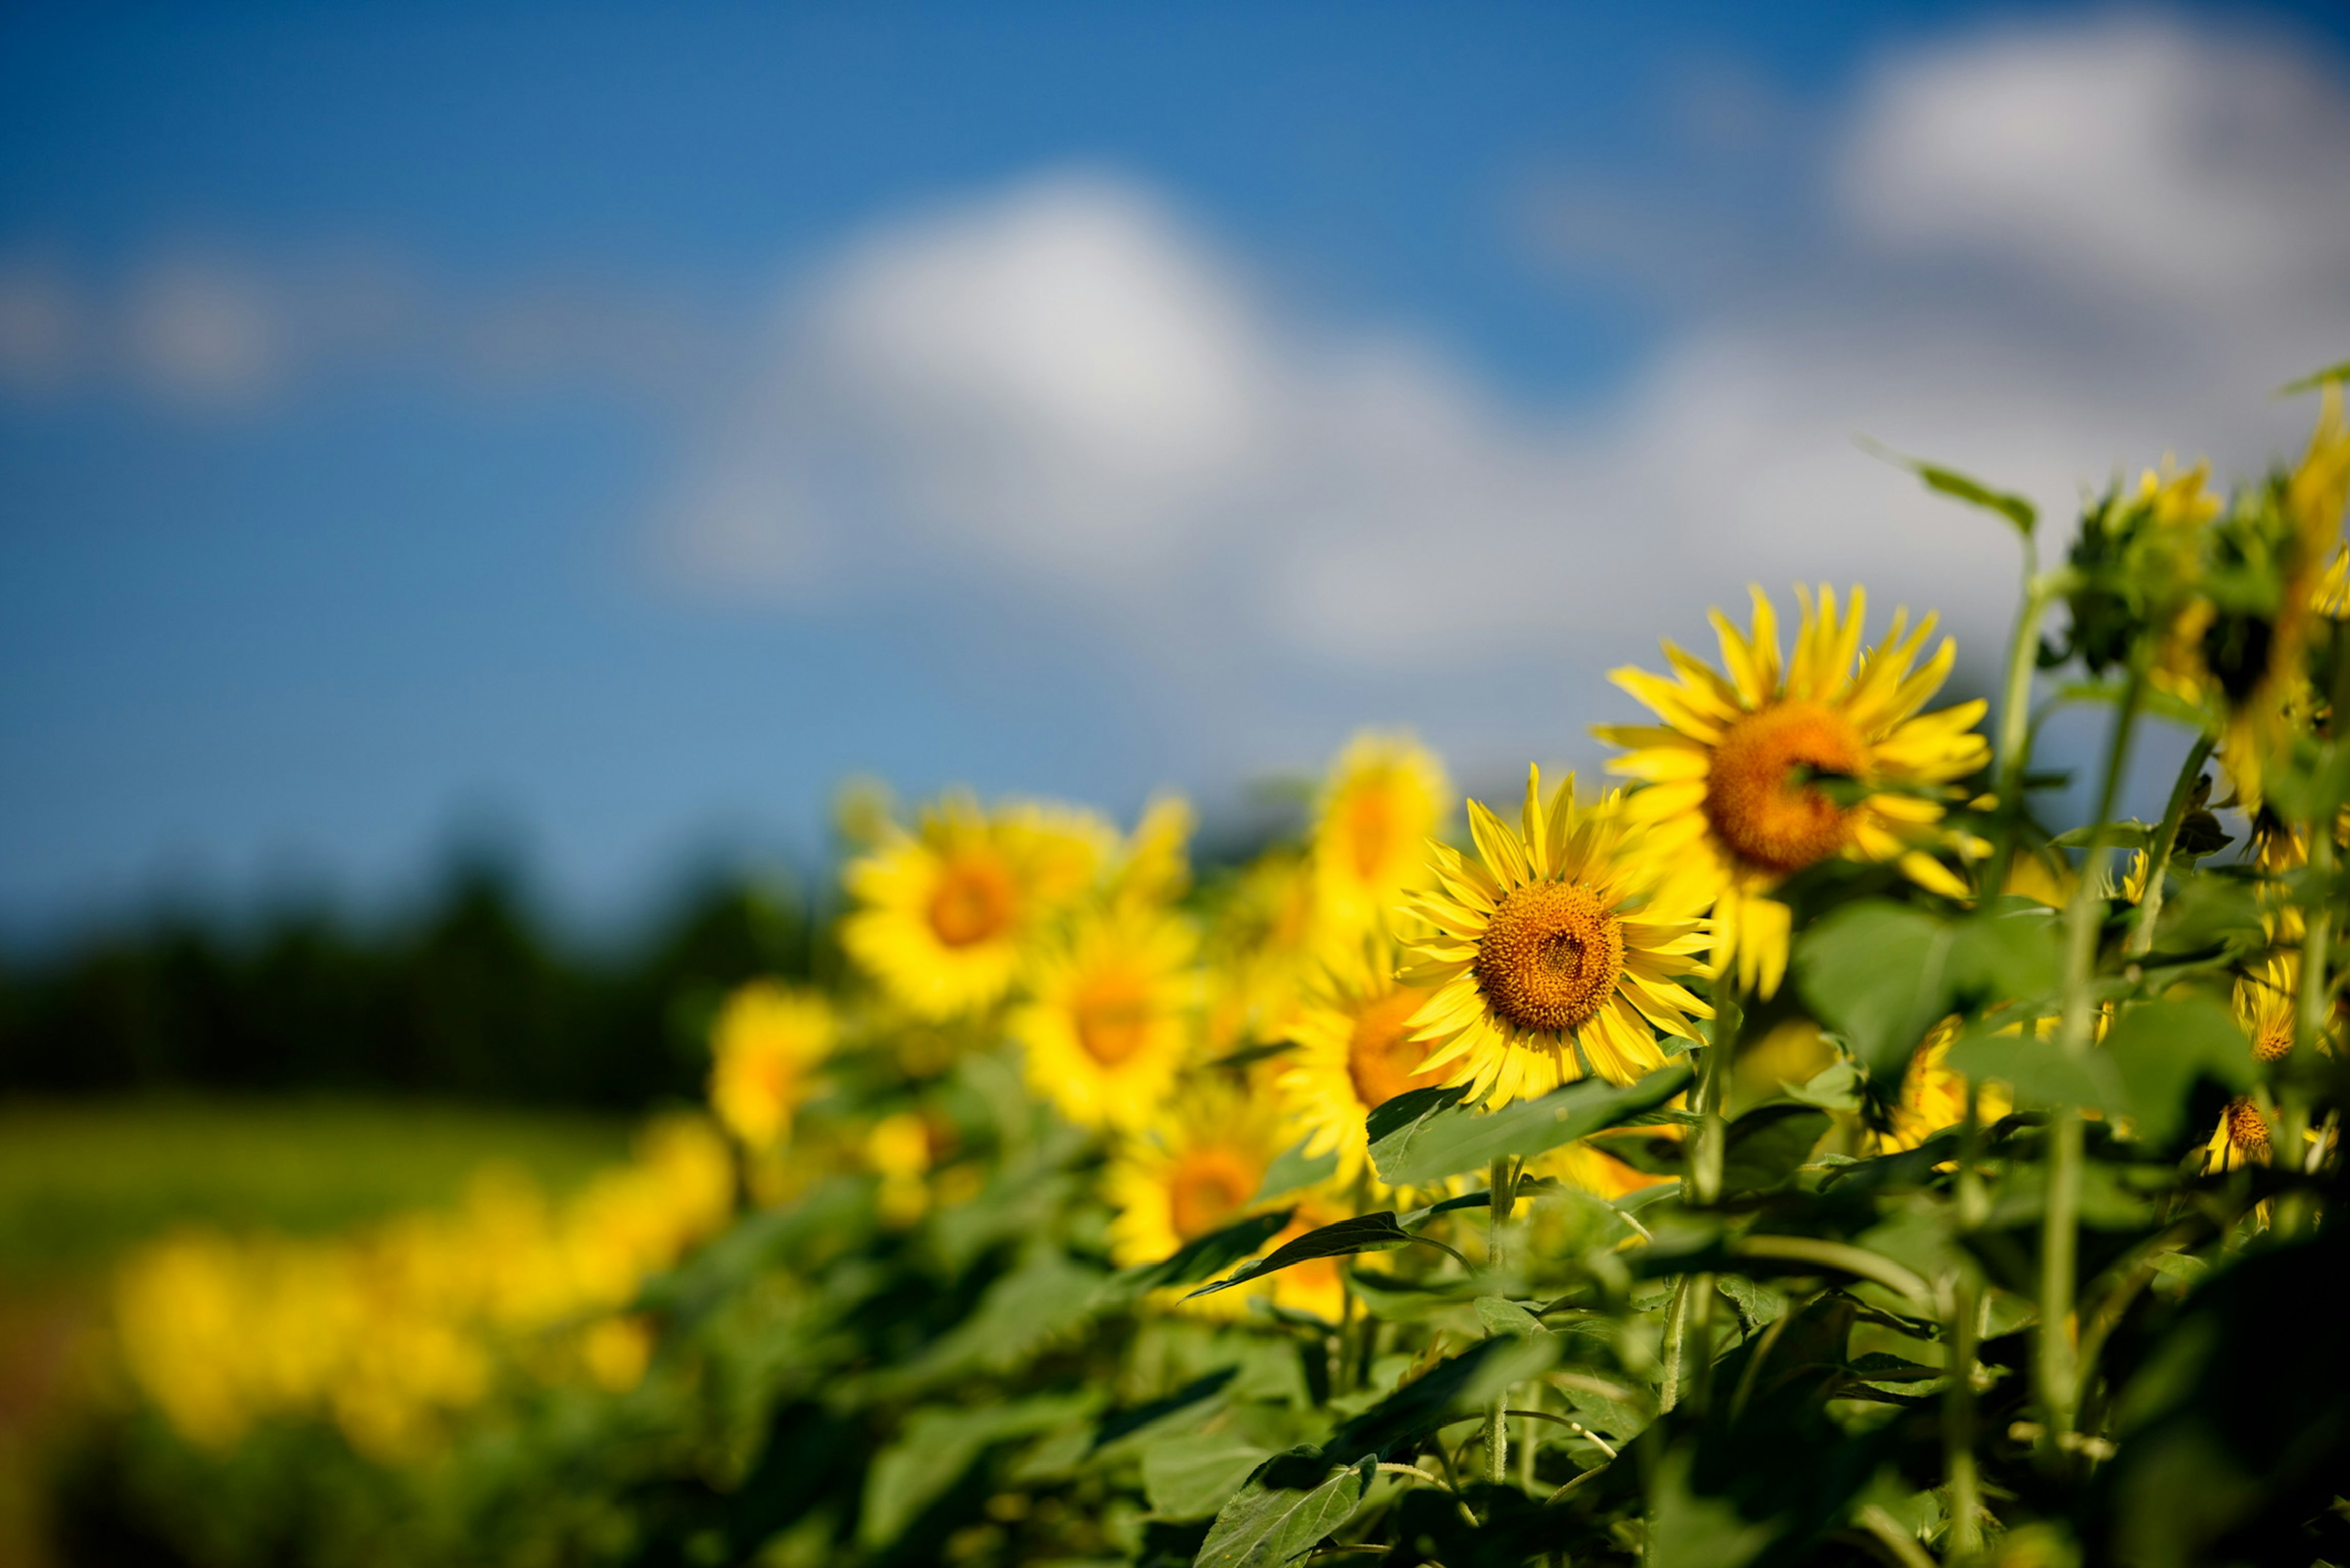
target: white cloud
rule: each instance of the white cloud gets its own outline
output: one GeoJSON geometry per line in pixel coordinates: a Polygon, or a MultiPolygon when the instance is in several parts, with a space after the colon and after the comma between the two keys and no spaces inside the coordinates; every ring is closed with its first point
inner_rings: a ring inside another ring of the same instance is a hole
{"type": "Polygon", "coordinates": [[[2105,295],[2118,289],[2199,312],[2272,301],[2278,288],[2343,298],[2350,230],[2350,110],[2340,86],[2280,43],[2218,36],[2157,21],[2120,19],[2064,32],[2016,29],[1893,63],[1876,80],[1847,144],[1841,182],[1852,211],[1876,237],[1922,250],[1970,252],[2022,262],[2075,288],[2105,295]]]}
{"type": "Polygon", "coordinates": [[[2014,545],[1995,522],[1965,516],[1855,447],[1860,432],[1968,466],[2040,499],[2060,540],[2079,485],[2178,447],[2244,472],[2287,442],[2302,411],[2271,404],[2266,390],[2350,336],[2350,210],[2343,88],[2273,48],[2126,20],[1967,40],[1882,63],[1814,173],[1841,201],[1795,278],[1685,301],[1685,320],[1597,413],[1555,414],[1513,403],[1442,353],[1391,331],[1310,324],[1268,302],[1242,266],[1140,182],[1099,173],[1048,177],[858,238],[781,306],[772,380],[705,452],[695,487],[674,513],[689,570],[743,587],[784,580],[829,592],[885,579],[914,551],[1084,601],[1205,680],[1200,698],[1225,703],[1224,663],[1182,653],[1211,643],[1325,670],[1490,669],[1536,649],[1565,661],[1625,654],[1658,629],[1695,630],[1697,596],[1735,594],[1742,581],[1866,577],[1884,597],[1942,607],[1970,638],[1994,640],[2013,597],[2014,545]],[[1949,268],[2000,263],[1988,284],[1949,268]],[[2095,321],[2074,291],[2103,289],[2095,321]]]}

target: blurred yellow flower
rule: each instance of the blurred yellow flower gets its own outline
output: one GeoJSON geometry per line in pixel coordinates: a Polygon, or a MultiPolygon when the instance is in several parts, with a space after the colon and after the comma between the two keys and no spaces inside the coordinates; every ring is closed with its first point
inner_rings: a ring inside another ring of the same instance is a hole
{"type": "Polygon", "coordinates": [[[1683,896],[1713,906],[1715,968],[1726,971],[1734,956],[1738,983],[1767,997],[1776,992],[1789,956],[1790,918],[1787,907],[1765,896],[1791,874],[1832,857],[1895,861],[1921,887],[1960,898],[1966,885],[1925,849],[1942,814],[1941,788],[1986,764],[1988,743],[1972,731],[1987,706],[1978,700],[1929,714],[1918,711],[1946,680],[1956,652],[1948,638],[1921,667],[1916,664],[1937,623],[1930,614],[1911,632],[1901,610],[1877,649],[1862,652],[1865,594],[1856,587],[1841,614],[1833,590],[1823,585],[1816,602],[1799,586],[1800,621],[1792,659],[1783,666],[1773,607],[1759,587],[1752,588],[1752,633],[1743,634],[1718,609],[1711,614],[1728,678],[1669,641],[1663,647],[1675,678],[1620,668],[1612,679],[1664,720],[1660,725],[1597,725],[1600,737],[1632,749],[1610,768],[1646,784],[1627,800],[1627,815],[1658,834],[1657,852],[1676,861],[1683,896]]]}
{"type": "Polygon", "coordinates": [[[1218,1054],[1240,1046],[1284,1039],[1289,1034],[1304,999],[1304,987],[1313,974],[1323,933],[1320,914],[1323,899],[1310,860],[1289,852],[1274,850],[1243,870],[1214,915],[1207,940],[1205,1042],[1218,1054]]]}
{"type": "Polygon", "coordinates": [[[1451,792],[1441,761],[1406,734],[1366,732],[1355,737],[1333,764],[1320,801],[1313,833],[1312,852],[1326,919],[1356,927],[1383,919],[1404,891],[1429,883],[1423,842],[1439,829],[1451,792]]]}
{"type": "Polygon", "coordinates": [[[1090,888],[1116,842],[1108,825],[1089,812],[1029,803],[1008,804],[989,815],[968,794],[950,794],[924,814],[917,833],[890,827],[877,850],[848,866],[844,882],[860,907],[841,922],[843,946],[899,1002],[920,1018],[941,1019],[990,1007],[1009,992],[1034,940],[1090,888]]]}
{"type": "Polygon", "coordinates": [[[1544,805],[1538,769],[1532,769],[1519,828],[1510,827],[1477,801],[1467,805],[1477,860],[1440,845],[1430,846],[1439,887],[1409,907],[1434,933],[1406,940],[1410,961],[1399,979],[1433,992],[1409,1021],[1413,1038],[1433,1045],[1420,1069],[1471,1086],[1471,1097],[1494,1106],[1546,1093],[1593,1070],[1610,1081],[1627,1084],[1664,1060],[1656,1032],[1695,1040],[1690,1016],[1711,1017],[1712,1009],[1680,985],[1706,940],[1698,893],[1685,880],[1677,888],[1663,880],[1667,869],[1621,809],[1620,793],[1578,809],[1572,775],[1544,805]]]}
{"type": "Polygon", "coordinates": [[[933,1160],[933,1132],[920,1113],[908,1111],[881,1117],[868,1132],[865,1143],[866,1160],[880,1180],[876,1202],[886,1223],[901,1228],[920,1219],[930,1204],[926,1179],[933,1160]]]}
{"type": "MultiPolygon", "coordinates": [[[[1935,1024],[1910,1060],[1898,1102],[1888,1109],[1888,1127],[1871,1136],[1876,1152],[1887,1153],[1918,1147],[1934,1134],[1964,1121],[1970,1080],[1948,1067],[1946,1058],[1960,1033],[1960,1021],[1954,1016],[1935,1024]]],[[[1979,1119],[1986,1126],[2009,1115],[2014,1107],[2012,1096],[2003,1085],[1984,1082],[1976,1091],[1979,1119]]]]}
{"type": "Polygon", "coordinates": [[[737,989],[723,1004],[712,1031],[712,1064],[708,1090],[711,1106],[723,1126],[748,1149],[766,1152],[788,1142],[793,1115],[809,1092],[809,1070],[831,1053],[837,1029],[831,1005],[820,993],[791,989],[769,981],[754,981],[737,989]]]}
{"type": "Polygon", "coordinates": [[[1171,913],[1119,904],[1084,918],[1066,940],[1047,946],[1035,959],[1031,984],[1034,999],[1013,1012],[1010,1032],[1025,1050],[1027,1077],[1034,1090],[1081,1127],[1138,1128],[1151,1119],[1169,1093],[1186,1051],[1195,988],[1191,966],[1196,941],[1189,926],[1171,913]]]}
{"type": "Polygon", "coordinates": [[[1393,940],[1382,933],[1371,933],[1336,950],[1287,1033],[1297,1047],[1275,1082],[1297,1127],[1308,1135],[1305,1152],[1316,1157],[1336,1151],[1339,1179],[1348,1181],[1364,1169],[1367,1154],[1365,1119],[1371,1111],[1409,1089],[1440,1085],[1444,1075],[1419,1071],[1428,1048],[1412,1038],[1409,1021],[1432,993],[1423,988],[1401,984],[1394,977],[1403,955],[1393,940]]]}

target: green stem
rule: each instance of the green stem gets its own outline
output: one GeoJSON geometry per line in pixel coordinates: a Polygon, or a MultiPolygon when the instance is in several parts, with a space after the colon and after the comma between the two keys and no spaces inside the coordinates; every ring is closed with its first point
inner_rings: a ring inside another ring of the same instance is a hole
{"type": "MultiPolygon", "coordinates": [[[[1953,1556],[1971,1554],[1981,1547],[1982,1508],[1980,1478],[1974,1449],[1977,1397],[1972,1376],[1980,1317],[1981,1289],[1971,1268],[1962,1263],[1951,1283],[1945,1363],[1948,1378],[1943,1405],[1943,1436],[1951,1529],[1950,1552],[1953,1556]]],[[[1962,1236],[1981,1224],[1987,1206],[1976,1166],[1980,1158],[1981,1115],[1979,1085],[1969,1081],[1961,1130],[1956,1198],[1958,1226],[1962,1236]]]]}
{"type": "Polygon", "coordinates": [[[2023,787],[2030,751],[2030,695],[2037,652],[2040,623],[2053,597],[2054,585],[2041,578],[2036,570],[2036,549],[2030,538],[2025,539],[2024,590],[2009,649],[1998,731],[1996,761],[1997,828],[1993,860],[1984,886],[1984,898],[1998,897],[2014,854],[2023,812],[2023,787]]]}
{"type": "MultiPolygon", "coordinates": [[[[1498,1275],[1505,1258],[1504,1231],[1513,1207],[1515,1180],[1510,1158],[1494,1159],[1489,1168],[1489,1269],[1498,1275]]],[[[1485,1436],[1487,1480],[1496,1487],[1506,1482],[1508,1449],[1506,1421],[1508,1388],[1496,1391],[1486,1417],[1485,1436]]]]}
{"type": "Polygon", "coordinates": [[[1677,1279],[1672,1298],[1669,1306],[1664,1337],[1662,1378],[1659,1403],[1660,1414],[1674,1409],[1679,1402],[1685,1334],[1694,1276],[1684,1274],[1677,1279]]]}
{"type": "Polygon", "coordinates": [[[2164,900],[2164,885],[2186,810],[2215,744],[2209,734],[2199,736],[2185,760],[2177,777],[2155,843],[2150,846],[2146,887],[2123,949],[2126,958],[2141,958],[2151,950],[2156,926],[2164,900]]]}
{"type": "MultiPolygon", "coordinates": [[[[2050,1464],[2062,1463],[2062,1439],[2070,1432],[2077,1403],[2076,1356],[2072,1327],[2076,1285],[2077,1235],[2084,1135],[2078,1110],[2063,1106],[2052,1111],[2047,1127],[2046,1195],[2042,1233],[2040,1310],[2034,1370],[2037,1399],[2043,1412],[2043,1454],[2050,1464]]],[[[2084,1055],[2093,1044],[2095,1008],[2092,992],[2108,846],[2107,836],[2126,768],[2145,687],[2144,670],[2133,663],[2110,736],[2089,843],[2065,914],[2066,944],[2059,1047],[2070,1055],[2084,1055]]]]}

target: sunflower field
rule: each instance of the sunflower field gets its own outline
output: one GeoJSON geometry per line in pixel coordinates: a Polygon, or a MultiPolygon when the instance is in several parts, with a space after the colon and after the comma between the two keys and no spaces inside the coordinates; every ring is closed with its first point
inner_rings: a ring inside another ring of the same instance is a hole
{"type": "Polygon", "coordinates": [[[1924,483],[1983,513],[1984,548],[2022,547],[2022,586],[1998,702],[1937,703],[1956,654],[1935,623],[1825,586],[1711,617],[1716,647],[1615,672],[1626,701],[1602,782],[1527,772],[1522,798],[1460,801],[1440,761],[1404,734],[1364,733],[1331,763],[1306,832],[1245,864],[1194,871],[1188,806],[1162,798],[1128,831],[1084,808],[949,794],[902,818],[876,793],[848,799],[837,952],[824,984],[754,981],[711,1012],[706,1106],[649,1125],[633,1158],[556,1199],[516,1178],[484,1177],[464,1202],[319,1241],[182,1231],[141,1248],[116,1277],[105,1367],[58,1506],[74,1560],[207,1564],[2350,1564],[2350,1231],[2341,1151],[2350,748],[2334,727],[2350,700],[2343,368],[2320,378],[2317,428],[2300,459],[2229,493],[2173,468],[2094,495],[2062,560],[2043,561],[2031,504],[1929,463],[1924,483]],[[2133,755],[2157,722],[2190,738],[2158,821],[2117,815],[2133,755]],[[2034,763],[2039,722],[2060,706],[2099,710],[2101,752],[2078,781],[2034,763]],[[2092,804],[2085,823],[2052,819],[2074,784],[2092,804]]]}

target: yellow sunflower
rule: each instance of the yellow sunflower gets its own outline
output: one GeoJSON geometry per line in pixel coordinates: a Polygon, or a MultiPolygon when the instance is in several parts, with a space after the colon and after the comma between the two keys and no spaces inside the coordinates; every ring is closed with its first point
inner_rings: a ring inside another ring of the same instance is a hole
{"type": "Polygon", "coordinates": [[[1208,935],[1206,1046],[1213,1054],[1286,1037],[1303,1002],[1305,986],[1314,974],[1317,950],[1325,945],[1321,897],[1311,862],[1295,852],[1276,850],[1261,857],[1241,874],[1215,909],[1208,935]]]}
{"type": "Polygon", "coordinates": [[[890,826],[874,852],[849,865],[844,882],[860,906],[841,923],[842,945],[898,1001],[919,1016],[937,1020],[983,1009],[1001,1000],[1011,987],[1035,936],[1089,888],[1116,838],[1107,825],[1087,812],[1029,803],[1008,804],[990,815],[969,794],[951,794],[924,814],[915,833],[890,826]]]}
{"type": "Polygon", "coordinates": [[[1411,1037],[1434,1046],[1420,1070],[1444,1069],[1444,1083],[1470,1085],[1472,1097],[1493,1106],[1541,1095],[1591,1070],[1614,1082],[1628,1083],[1662,1061],[1657,1031],[1695,1041],[1690,1016],[1711,1017],[1711,1010],[1674,978],[1693,971],[1707,939],[1698,894],[1660,881],[1665,867],[1623,812],[1620,791],[1579,810],[1571,776],[1544,808],[1538,768],[1530,771],[1522,830],[1513,830],[1478,801],[1467,804],[1475,860],[1440,844],[1430,844],[1438,886],[1409,907],[1435,934],[1406,940],[1410,961],[1399,978],[1434,993],[1410,1019],[1411,1037]]]}
{"type": "MultiPolygon", "coordinates": [[[[1890,1108],[1887,1129],[1871,1135],[1876,1152],[1887,1153],[1918,1147],[1932,1135],[1964,1121],[1969,1088],[1968,1077],[1947,1067],[1947,1056],[1960,1034],[1961,1022],[1954,1015],[1934,1025],[1910,1060],[1898,1101],[1890,1108]]],[[[2012,1096],[2003,1085],[1985,1082],[1976,1093],[1980,1123],[1987,1126],[2009,1115],[2014,1109],[2012,1096]]]]}
{"type": "Polygon", "coordinates": [[[2268,1165],[2272,1160],[2271,1129],[2265,1117],[2251,1097],[2241,1096],[2232,1101],[2222,1114],[2213,1134],[2206,1144],[2206,1169],[2223,1173],[2251,1164],[2268,1165]]]}
{"type": "Polygon", "coordinates": [[[1405,889],[1427,886],[1427,867],[1420,846],[1439,826],[1451,792],[1441,761],[1406,734],[1367,732],[1356,736],[1334,763],[1320,802],[1313,835],[1313,856],[1326,919],[1360,926],[1384,916],[1405,889]]]}
{"type": "Polygon", "coordinates": [[[2235,982],[2233,1000],[2235,1014],[2251,1040],[2254,1058],[2263,1064],[2276,1062],[2290,1053],[2296,1038],[2299,955],[2289,950],[2272,952],[2235,982]]]}
{"type": "MultiPolygon", "coordinates": [[[[1157,1262],[1187,1244],[1265,1208],[1290,1207],[1297,1210],[1289,1227],[1266,1243],[1265,1251],[1348,1213],[1320,1195],[1288,1195],[1261,1205],[1256,1197],[1284,1141],[1294,1136],[1271,1101],[1216,1083],[1193,1082],[1146,1133],[1123,1141],[1104,1176],[1104,1193],[1115,1213],[1109,1233],[1113,1259],[1124,1267],[1157,1262]]],[[[1228,1318],[1243,1314],[1249,1295],[1267,1295],[1280,1303],[1336,1320],[1344,1294],[1336,1260],[1320,1260],[1294,1267],[1235,1290],[1184,1302],[1190,1285],[1161,1293],[1162,1303],[1192,1314],[1228,1318]]]]}
{"type": "Polygon", "coordinates": [[[757,1152],[778,1148],[789,1140],[792,1116],[809,1092],[809,1070],[830,1054],[837,1029],[831,1007],[823,995],[756,980],[737,989],[723,1004],[712,1031],[712,1065],[708,1086],[709,1103],[721,1122],[744,1147],[757,1152]]]}
{"type": "Polygon", "coordinates": [[[1972,730],[1986,709],[1979,700],[1929,714],[1918,711],[1946,680],[1956,652],[1947,638],[1922,666],[1916,664],[1937,623],[1930,614],[1911,631],[1899,610],[1881,644],[1863,653],[1864,594],[1856,587],[1845,612],[1825,585],[1816,603],[1799,587],[1802,614],[1792,657],[1783,667],[1772,604],[1754,587],[1752,633],[1743,636],[1719,609],[1711,614],[1728,678],[1669,642],[1663,645],[1676,680],[1627,667],[1612,679],[1665,721],[1660,726],[1599,725],[1600,737],[1632,749],[1610,768],[1646,784],[1626,801],[1627,815],[1654,831],[1658,852],[1680,863],[1675,878],[1714,910],[1714,966],[1722,970],[1735,954],[1739,983],[1767,997],[1776,991],[1787,961],[1791,918],[1786,906],[1764,896],[1791,874],[1832,857],[1895,861],[1924,888],[1962,898],[1966,886],[1923,847],[1943,814],[1942,788],[1985,764],[1989,747],[1972,730]],[[1846,779],[1871,792],[1846,805],[1812,781],[1846,779]]]}
{"type": "Polygon", "coordinates": [[[1188,925],[1169,912],[1123,903],[1090,913],[1063,940],[1040,951],[1029,980],[1033,1000],[1013,1012],[1010,1033],[1025,1048],[1027,1076],[1035,1091],[1081,1127],[1134,1128],[1149,1124],[1167,1097],[1185,1053],[1194,1004],[1193,936],[1188,925]]]}
{"type": "Polygon", "coordinates": [[[1419,1072],[1427,1048],[1413,1040],[1409,1022],[1431,994],[1427,989],[1399,982],[1394,977],[1402,955],[1390,937],[1369,934],[1335,952],[1287,1032],[1297,1048],[1275,1083],[1297,1127],[1307,1132],[1306,1154],[1316,1157],[1336,1150],[1340,1180],[1350,1180],[1363,1170],[1367,1149],[1365,1121],[1369,1113],[1407,1090],[1440,1085],[1444,1075],[1419,1072]]]}

